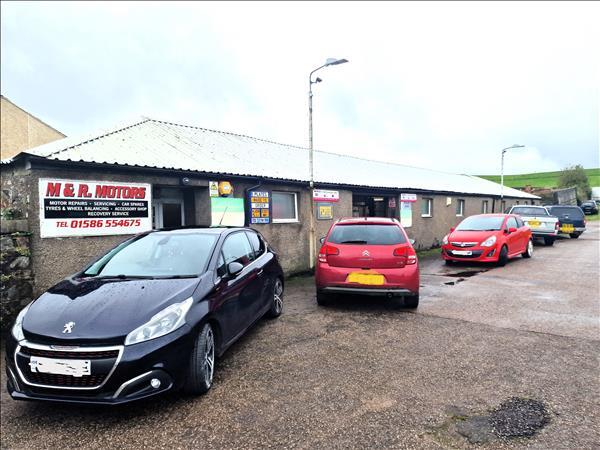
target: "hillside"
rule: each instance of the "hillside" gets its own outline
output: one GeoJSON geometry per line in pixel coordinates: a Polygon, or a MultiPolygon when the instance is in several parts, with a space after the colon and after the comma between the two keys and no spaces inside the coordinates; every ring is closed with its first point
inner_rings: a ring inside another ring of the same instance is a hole
{"type": "MultiPolygon", "coordinates": [[[[534,187],[543,188],[553,188],[557,187],[560,171],[554,172],[545,172],[514,175],[505,175],[504,180],[505,185],[509,187],[520,188],[530,185],[534,187]]],[[[600,168],[593,168],[591,169],[584,169],[588,177],[589,183],[591,187],[600,186],[600,168]]],[[[500,175],[480,175],[481,178],[500,183],[500,175]]]]}

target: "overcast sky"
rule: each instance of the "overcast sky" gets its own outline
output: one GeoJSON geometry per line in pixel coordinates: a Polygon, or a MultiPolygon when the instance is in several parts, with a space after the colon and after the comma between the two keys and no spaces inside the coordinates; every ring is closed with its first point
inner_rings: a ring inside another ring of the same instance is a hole
{"type": "Polygon", "coordinates": [[[512,151],[506,158],[506,173],[557,170],[572,163],[599,168],[600,5],[591,3],[376,3],[142,3],[1,3],[1,91],[7,98],[68,135],[92,132],[141,115],[303,146],[308,146],[307,103],[308,73],[330,57],[347,58],[351,63],[322,69],[318,74],[324,81],[314,86],[314,139],[316,149],[462,173],[481,174],[500,173],[500,149],[515,143],[528,145],[526,149],[512,151]]]}

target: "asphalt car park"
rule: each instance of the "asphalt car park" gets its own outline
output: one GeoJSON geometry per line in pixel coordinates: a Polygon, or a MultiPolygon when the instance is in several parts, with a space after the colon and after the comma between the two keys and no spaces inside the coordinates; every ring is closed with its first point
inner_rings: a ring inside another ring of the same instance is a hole
{"type": "MultiPolygon", "coordinates": [[[[206,395],[194,398],[172,394],[124,406],[98,408],[79,405],[15,402],[4,389],[1,395],[1,448],[138,448],[142,447],[203,448],[476,448],[596,448],[600,438],[600,390],[597,377],[600,360],[599,304],[600,227],[595,221],[579,239],[559,239],[553,247],[537,247],[531,259],[516,258],[501,268],[480,264],[444,265],[439,255],[421,259],[420,302],[417,311],[395,307],[382,298],[346,297],[325,307],[316,305],[314,279],[308,276],[287,280],[283,315],[276,321],[262,321],[228,350],[217,364],[214,387],[206,395]],[[543,421],[530,421],[531,433],[505,433],[499,423],[502,412],[520,405],[536,406],[524,412],[542,411],[543,421]]],[[[2,383],[7,383],[2,361],[2,383]]]]}

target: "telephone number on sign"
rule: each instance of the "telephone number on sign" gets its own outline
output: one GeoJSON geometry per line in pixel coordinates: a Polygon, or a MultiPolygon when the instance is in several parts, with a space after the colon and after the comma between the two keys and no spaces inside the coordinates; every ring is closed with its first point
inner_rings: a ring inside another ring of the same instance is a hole
{"type": "Polygon", "coordinates": [[[141,219],[84,219],[82,220],[58,221],[56,225],[58,227],[83,228],[98,228],[121,227],[137,227],[141,225],[141,219]]]}

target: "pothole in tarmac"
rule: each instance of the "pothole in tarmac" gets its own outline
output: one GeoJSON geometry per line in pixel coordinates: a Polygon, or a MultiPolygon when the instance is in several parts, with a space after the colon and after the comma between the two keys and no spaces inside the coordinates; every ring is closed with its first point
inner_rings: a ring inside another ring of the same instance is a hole
{"type": "Polygon", "coordinates": [[[486,414],[473,415],[461,408],[451,407],[447,411],[450,417],[444,424],[432,430],[434,435],[441,441],[456,440],[466,438],[471,444],[484,444],[497,439],[506,440],[518,438],[529,438],[533,436],[550,422],[550,415],[544,403],[534,399],[513,397],[500,404],[499,407],[486,414]]]}

